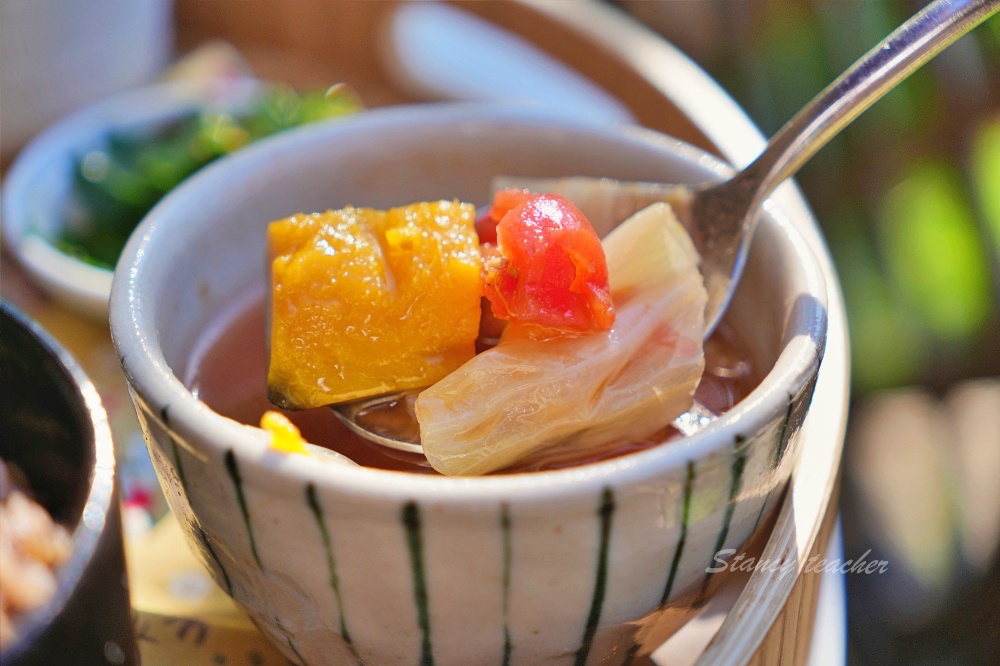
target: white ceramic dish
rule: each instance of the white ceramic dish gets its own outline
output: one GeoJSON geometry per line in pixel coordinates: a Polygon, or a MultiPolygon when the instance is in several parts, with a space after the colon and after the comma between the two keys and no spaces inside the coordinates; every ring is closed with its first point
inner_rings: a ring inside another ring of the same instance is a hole
{"type": "Polygon", "coordinates": [[[40,133],[18,154],[5,179],[2,196],[2,225],[4,242],[31,278],[44,290],[68,308],[98,321],[105,321],[113,271],[84,262],[57,249],[50,240],[57,237],[64,224],[72,186],[74,159],[104,145],[109,135],[116,130],[154,128],[176,119],[195,108],[206,105],[235,108],[246,104],[260,88],[259,82],[251,79],[220,79],[162,83],[119,93],[71,114],[40,133]]]}
{"type": "Polygon", "coordinates": [[[663,642],[662,611],[707,594],[715,552],[742,546],[775,506],[799,451],[798,428],[807,411],[826,335],[826,286],[816,261],[793,223],[776,210],[764,222],[731,314],[768,374],[758,389],[708,429],[686,440],[606,462],[560,471],[471,479],[448,479],[329,464],[298,456],[282,458],[269,453],[265,433],[219,416],[197,400],[180,381],[194,342],[220,310],[264,280],[264,229],[268,221],[293,213],[351,204],[383,206],[443,197],[485,202],[491,178],[498,173],[532,176],[591,175],[626,179],[693,182],[722,175],[726,168],[700,151],[648,131],[571,120],[537,108],[470,105],[429,105],[377,111],[335,126],[301,129],[253,147],[194,176],[149,215],[122,255],[112,293],[112,333],[165,494],[205,566],[287,656],[301,663],[504,663],[623,663],[663,642]]]}

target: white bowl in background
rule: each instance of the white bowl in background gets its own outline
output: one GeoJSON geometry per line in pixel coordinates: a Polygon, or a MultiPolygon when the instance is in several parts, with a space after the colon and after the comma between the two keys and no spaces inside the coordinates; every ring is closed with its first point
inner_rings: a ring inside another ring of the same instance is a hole
{"type": "Polygon", "coordinates": [[[68,308],[101,322],[107,321],[107,308],[113,270],[93,265],[61,251],[50,242],[63,228],[72,191],[74,160],[92,150],[104,146],[110,133],[126,129],[154,129],[179,118],[194,109],[207,105],[236,108],[246,104],[260,89],[260,83],[253,79],[224,78],[212,80],[188,80],[155,84],[116,94],[65,117],[36,136],[18,155],[5,178],[2,195],[2,232],[5,245],[35,283],[68,308]]]}

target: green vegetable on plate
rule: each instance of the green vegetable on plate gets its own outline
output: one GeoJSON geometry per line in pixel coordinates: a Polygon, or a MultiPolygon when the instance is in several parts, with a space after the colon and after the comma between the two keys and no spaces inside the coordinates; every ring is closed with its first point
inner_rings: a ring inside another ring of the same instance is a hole
{"type": "Polygon", "coordinates": [[[253,142],[282,131],[315,122],[347,116],[362,110],[363,106],[354,91],[346,85],[339,84],[325,90],[300,93],[284,85],[269,85],[247,110],[230,113],[207,107],[193,110],[165,125],[153,129],[113,131],[103,147],[78,156],[74,161],[73,190],[63,231],[53,242],[62,251],[94,265],[112,269],[130,234],[149,210],[164,196],[188,177],[206,165],[253,142]]]}

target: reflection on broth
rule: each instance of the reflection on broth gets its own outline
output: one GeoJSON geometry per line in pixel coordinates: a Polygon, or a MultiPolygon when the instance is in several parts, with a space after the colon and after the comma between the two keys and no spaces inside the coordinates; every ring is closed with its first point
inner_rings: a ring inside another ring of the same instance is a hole
{"type": "MultiPolygon", "coordinates": [[[[266,397],[267,350],[264,300],[262,289],[246,294],[212,322],[193,351],[183,379],[193,393],[217,412],[242,423],[256,426],[265,411],[276,409],[266,397]]],[[[752,390],[760,378],[748,348],[727,321],[723,320],[705,345],[706,371],[696,392],[696,399],[715,413],[727,411],[752,390]]],[[[334,450],[367,467],[410,472],[436,474],[422,456],[395,450],[370,442],[348,430],[329,409],[323,407],[285,413],[299,427],[306,441],[334,450]]],[[[582,458],[572,452],[548,452],[522,461],[500,473],[544,470],[586,464],[649,448],[659,443],[681,437],[677,431],[670,426],[649,437],[636,441],[611,443],[602,451],[592,452],[582,458]]]]}

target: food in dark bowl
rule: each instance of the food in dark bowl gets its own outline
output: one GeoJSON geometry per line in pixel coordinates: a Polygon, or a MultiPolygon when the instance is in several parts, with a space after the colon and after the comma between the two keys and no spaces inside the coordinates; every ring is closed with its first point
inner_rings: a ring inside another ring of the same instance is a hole
{"type": "Polygon", "coordinates": [[[0,307],[0,378],[6,390],[0,411],[0,453],[6,472],[3,526],[5,545],[13,547],[14,536],[22,535],[22,550],[2,552],[0,591],[6,609],[12,596],[20,602],[5,627],[0,664],[138,664],[138,654],[132,632],[112,440],[106,414],[95,388],[71,356],[36,323],[5,302],[0,307]]]}
{"type": "Polygon", "coordinates": [[[44,605],[51,599],[57,588],[56,570],[67,561],[72,551],[70,538],[66,529],[54,521],[48,512],[32,497],[30,488],[19,469],[0,460],[0,576],[0,648],[13,643],[18,637],[17,622],[21,616],[44,605]]]}

